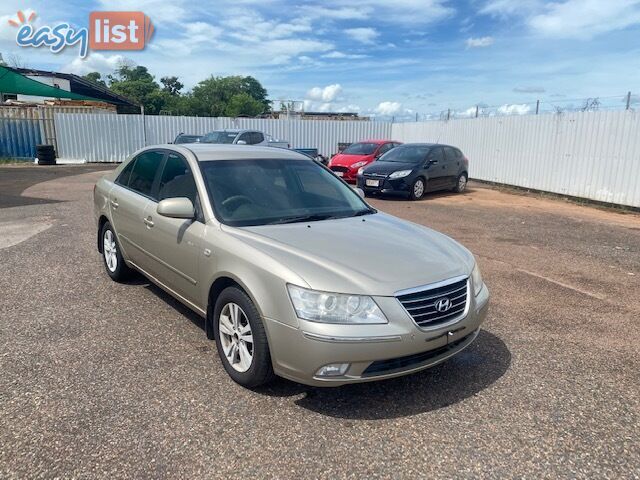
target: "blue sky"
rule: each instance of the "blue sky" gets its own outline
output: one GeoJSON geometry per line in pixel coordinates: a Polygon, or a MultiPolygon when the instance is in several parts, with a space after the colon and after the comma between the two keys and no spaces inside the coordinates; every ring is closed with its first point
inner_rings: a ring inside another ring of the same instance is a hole
{"type": "Polygon", "coordinates": [[[462,115],[475,109],[477,103],[507,113],[527,113],[538,98],[548,101],[543,105],[580,103],[572,99],[617,96],[601,102],[616,107],[629,89],[640,95],[640,0],[463,0],[370,0],[352,1],[224,0],[209,2],[144,0],[136,1],[115,0],[50,2],[4,0],[0,12],[0,50],[5,56],[16,55],[30,67],[62,70],[81,74],[96,70],[107,73],[124,60],[147,66],[157,79],[166,75],[177,75],[189,87],[210,75],[253,75],[263,83],[272,98],[304,101],[307,110],[355,111],[380,117],[424,118],[450,108],[462,115]],[[15,44],[15,28],[6,24],[18,9],[37,11],[39,23],[52,25],[63,20],[84,27],[92,10],[143,10],[157,27],[151,44],[143,52],[93,52],[81,61],[73,47],[55,56],[46,50],[18,48],[15,44]]]}

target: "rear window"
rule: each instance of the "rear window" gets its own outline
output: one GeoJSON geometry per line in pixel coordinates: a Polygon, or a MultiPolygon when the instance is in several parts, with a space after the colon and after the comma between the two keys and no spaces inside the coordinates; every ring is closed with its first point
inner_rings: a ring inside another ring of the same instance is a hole
{"type": "Polygon", "coordinates": [[[133,190],[143,195],[151,197],[154,180],[164,154],[159,151],[149,151],[141,154],[136,158],[135,163],[128,186],[133,190]]]}
{"type": "Polygon", "coordinates": [[[343,154],[360,155],[369,155],[373,153],[377,148],[379,144],[373,143],[355,143],[350,145],[342,152],[343,154]]]}

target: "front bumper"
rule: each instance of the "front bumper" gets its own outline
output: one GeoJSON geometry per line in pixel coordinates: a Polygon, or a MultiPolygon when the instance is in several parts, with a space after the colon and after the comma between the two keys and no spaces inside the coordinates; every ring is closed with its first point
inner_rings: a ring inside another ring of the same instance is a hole
{"type": "Polygon", "coordinates": [[[265,317],[275,374],[305,384],[315,386],[337,386],[345,384],[373,381],[409,374],[435,365],[453,356],[471,344],[477,336],[488,311],[489,294],[486,284],[476,298],[471,297],[467,315],[454,324],[422,329],[415,324],[413,320],[395,297],[374,297],[376,301],[389,320],[389,324],[373,325],[332,325],[299,320],[299,329],[265,317]],[[321,367],[338,363],[350,363],[348,370],[342,376],[322,377],[315,375],[321,367]]]}
{"type": "Polygon", "coordinates": [[[378,193],[379,194],[407,194],[411,191],[411,187],[414,179],[413,175],[397,179],[390,179],[387,177],[375,177],[363,175],[357,175],[357,186],[362,189],[365,193],[372,194],[378,193]],[[371,180],[379,182],[378,186],[367,186],[366,180],[371,180]]]}

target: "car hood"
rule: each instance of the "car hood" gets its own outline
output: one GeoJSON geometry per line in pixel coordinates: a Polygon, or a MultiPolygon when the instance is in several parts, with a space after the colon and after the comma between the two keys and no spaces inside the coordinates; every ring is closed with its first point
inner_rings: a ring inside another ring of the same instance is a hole
{"type": "Polygon", "coordinates": [[[365,168],[364,173],[390,174],[396,171],[405,170],[414,170],[418,166],[414,163],[385,162],[378,160],[378,161],[370,165],[365,168]]]}
{"type": "Polygon", "coordinates": [[[309,287],[318,290],[344,293],[392,296],[398,291],[439,281],[461,275],[470,275],[474,262],[471,253],[455,241],[436,231],[381,213],[360,217],[290,224],[236,228],[223,226],[224,230],[274,259],[306,281],[309,287]]]}
{"type": "Polygon", "coordinates": [[[373,161],[373,155],[358,155],[342,154],[338,154],[331,159],[331,166],[340,166],[349,167],[355,163],[362,161],[373,161]]]}

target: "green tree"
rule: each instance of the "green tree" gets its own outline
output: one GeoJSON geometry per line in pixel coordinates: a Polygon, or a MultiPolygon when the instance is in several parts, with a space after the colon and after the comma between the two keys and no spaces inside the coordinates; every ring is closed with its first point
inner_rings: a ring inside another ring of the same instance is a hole
{"type": "MultiPolygon", "coordinates": [[[[252,77],[231,76],[227,77],[212,77],[197,84],[193,89],[190,102],[195,114],[206,116],[219,116],[228,115],[227,109],[232,98],[237,95],[244,94],[255,101],[249,109],[255,115],[268,111],[270,103],[266,98],[267,94],[265,89],[252,77]]],[[[234,110],[238,110],[241,104],[248,106],[245,95],[234,101],[234,110]]]]}
{"type": "Polygon", "coordinates": [[[109,82],[109,88],[114,92],[128,98],[145,107],[145,112],[151,114],[157,114],[164,108],[160,101],[163,97],[158,95],[160,92],[160,87],[155,81],[153,77],[144,66],[138,66],[132,67],[128,65],[121,65],[114,74],[108,76],[109,82]]]}
{"type": "Polygon", "coordinates": [[[105,81],[101,78],[101,74],[98,72],[91,72],[81,77],[86,80],[87,80],[92,83],[105,87],[107,86],[105,81]]]}
{"type": "Polygon", "coordinates": [[[181,90],[185,85],[179,81],[177,76],[171,76],[169,77],[162,77],[160,80],[163,85],[162,90],[171,94],[172,95],[179,95],[181,90]]]}
{"type": "Polygon", "coordinates": [[[243,92],[232,96],[228,102],[225,111],[225,116],[233,117],[242,116],[255,116],[264,112],[264,104],[257,100],[247,93],[243,92]]]}

